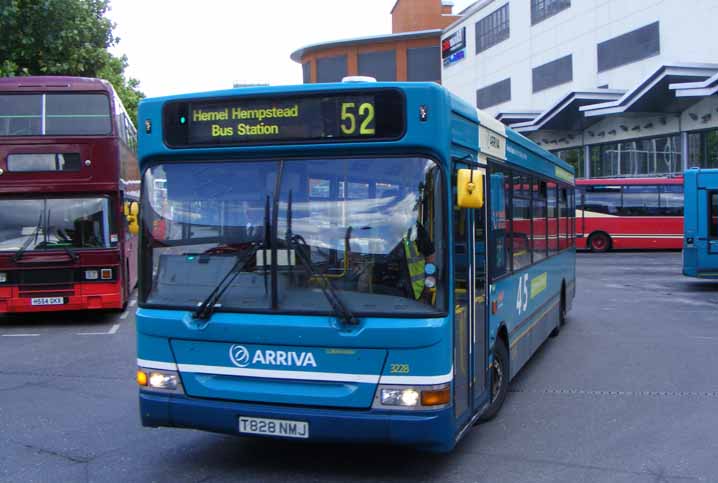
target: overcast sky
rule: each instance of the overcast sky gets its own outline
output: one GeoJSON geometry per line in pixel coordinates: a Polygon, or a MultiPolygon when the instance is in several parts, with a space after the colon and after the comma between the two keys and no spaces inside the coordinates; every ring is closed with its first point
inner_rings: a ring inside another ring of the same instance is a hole
{"type": "MultiPolygon", "coordinates": [[[[291,52],[308,45],[335,40],[391,33],[391,10],[396,0],[111,0],[111,9],[108,15],[117,25],[115,31],[121,42],[112,52],[129,56],[129,67],[125,73],[140,80],[140,89],[149,97],[181,93],[230,88],[235,83],[268,83],[274,85],[302,83],[301,66],[290,59],[291,52]]],[[[475,0],[455,0],[454,13],[458,13],[475,0]]]]}

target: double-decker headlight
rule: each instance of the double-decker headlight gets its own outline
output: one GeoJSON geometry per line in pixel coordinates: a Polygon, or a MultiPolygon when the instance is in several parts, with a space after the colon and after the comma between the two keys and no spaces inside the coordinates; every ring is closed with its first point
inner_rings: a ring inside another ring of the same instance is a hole
{"type": "Polygon", "coordinates": [[[99,269],[88,269],[83,272],[84,280],[88,281],[107,280],[113,280],[113,268],[101,268],[99,269]]]}
{"type": "Polygon", "coordinates": [[[136,380],[139,386],[144,390],[163,392],[180,393],[184,393],[180,378],[178,373],[174,371],[152,369],[142,368],[138,368],[136,375],[136,380]]]}
{"type": "Polygon", "coordinates": [[[443,385],[425,386],[420,386],[380,385],[377,390],[373,406],[376,409],[413,409],[417,410],[424,409],[438,409],[448,406],[451,400],[451,389],[450,384],[441,384],[443,385]]]}
{"type": "Polygon", "coordinates": [[[6,283],[7,281],[7,273],[3,272],[0,272],[0,283],[6,283]]]}

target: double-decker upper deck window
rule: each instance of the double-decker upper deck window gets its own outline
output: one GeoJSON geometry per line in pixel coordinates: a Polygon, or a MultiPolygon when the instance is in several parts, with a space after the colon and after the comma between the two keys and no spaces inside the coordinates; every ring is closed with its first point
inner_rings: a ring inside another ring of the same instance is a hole
{"type": "Polygon", "coordinates": [[[568,8],[572,5],[570,0],[531,0],[531,23],[534,25],[568,8]]]}
{"type": "Polygon", "coordinates": [[[0,94],[0,136],[32,136],[99,135],[109,135],[112,131],[109,97],[103,94],[95,93],[54,93],[50,94],[0,94]]]}
{"type": "Polygon", "coordinates": [[[476,51],[477,54],[499,43],[504,40],[509,38],[510,33],[509,12],[509,5],[508,3],[477,22],[475,25],[476,51]]]}

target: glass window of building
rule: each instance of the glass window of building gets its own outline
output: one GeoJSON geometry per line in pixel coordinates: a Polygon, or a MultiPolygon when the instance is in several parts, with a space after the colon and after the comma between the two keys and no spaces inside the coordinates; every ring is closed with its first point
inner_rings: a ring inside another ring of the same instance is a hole
{"type": "Polygon", "coordinates": [[[531,0],[531,23],[534,25],[570,7],[571,5],[571,0],[531,0]]]}
{"type": "Polygon", "coordinates": [[[718,168],[718,128],[711,130],[703,131],[688,134],[688,167],[711,168],[718,168]]]}
{"type": "Polygon", "coordinates": [[[623,177],[641,177],[677,174],[682,173],[680,135],[675,135],[634,140],[623,142],[590,146],[590,178],[623,177]]]}
{"type": "Polygon", "coordinates": [[[534,179],[532,185],[532,205],[533,225],[532,250],[534,263],[547,257],[548,249],[547,236],[548,232],[547,225],[547,183],[534,179]]]}
{"type": "Polygon", "coordinates": [[[509,16],[509,4],[507,3],[482,19],[475,24],[476,52],[477,54],[509,38],[510,33],[509,16]]]}
{"type": "Polygon", "coordinates": [[[573,148],[554,151],[555,155],[572,166],[575,170],[576,174],[576,178],[585,178],[584,159],[584,151],[583,147],[577,147],[573,148]]]}
{"type": "Polygon", "coordinates": [[[513,179],[512,216],[512,238],[511,249],[513,261],[513,269],[518,270],[531,264],[531,254],[529,245],[529,241],[531,237],[531,220],[529,186],[530,188],[530,178],[519,174],[514,174],[513,179]]]}

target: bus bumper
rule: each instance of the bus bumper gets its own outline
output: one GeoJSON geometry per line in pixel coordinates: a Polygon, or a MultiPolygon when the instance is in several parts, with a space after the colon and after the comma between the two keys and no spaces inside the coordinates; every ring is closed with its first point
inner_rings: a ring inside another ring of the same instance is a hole
{"type": "Polygon", "coordinates": [[[410,446],[433,452],[449,452],[455,445],[453,407],[434,411],[410,412],[393,412],[373,410],[348,410],[292,407],[210,400],[201,400],[180,396],[157,394],[140,391],[139,401],[142,425],[149,427],[169,427],[190,428],[239,436],[239,416],[255,417],[304,421],[309,423],[309,441],[323,442],[370,443],[385,443],[410,446]]]}
{"type": "MultiPolygon", "coordinates": [[[[87,285],[75,284],[75,294],[62,296],[64,303],[55,305],[33,305],[31,296],[21,296],[17,287],[0,288],[0,313],[21,313],[66,311],[95,309],[102,310],[121,309],[123,304],[120,284],[114,283],[110,284],[97,284],[88,288],[87,285]]],[[[40,293],[35,296],[39,298],[56,297],[56,293],[48,295],[40,293]]]]}

